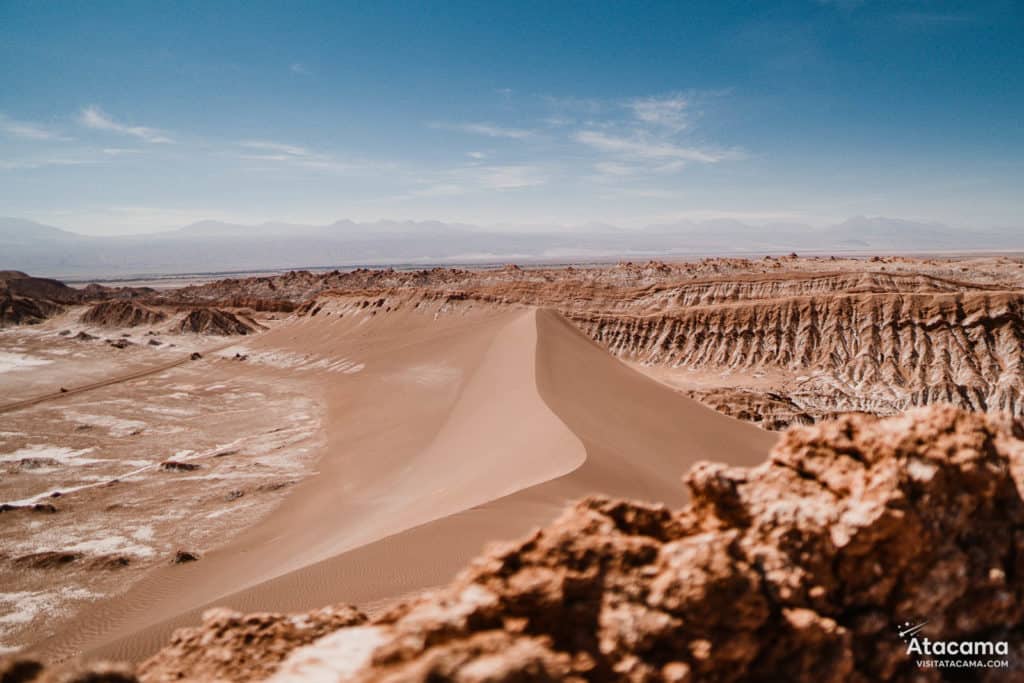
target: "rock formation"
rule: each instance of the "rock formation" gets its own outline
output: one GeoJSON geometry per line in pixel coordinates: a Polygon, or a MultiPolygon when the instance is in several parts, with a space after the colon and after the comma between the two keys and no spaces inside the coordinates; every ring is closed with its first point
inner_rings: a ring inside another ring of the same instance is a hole
{"type": "Polygon", "coordinates": [[[443,314],[475,306],[531,305],[556,309],[594,339],[625,360],[666,373],[684,374],[679,388],[723,412],[774,429],[820,420],[848,410],[890,416],[908,408],[945,402],[978,411],[1005,411],[1024,417],[1024,263],[1005,257],[966,260],[875,257],[870,260],[792,257],[755,259],[722,258],[683,263],[625,263],[598,267],[392,270],[378,269],[321,272],[297,271],[276,275],[221,280],[174,289],[114,288],[92,285],[80,290],[12,271],[0,273],[0,325],[38,322],[74,303],[105,301],[86,315],[119,326],[150,320],[151,305],[192,309],[177,326],[180,331],[219,335],[246,334],[260,327],[236,311],[240,308],[317,315],[325,299],[344,296],[363,303],[390,302],[379,313],[388,314],[393,301],[441,303],[443,314]]]}
{"type": "Polygon", "coordinates": [[[178,330],[183,333],[191,333],[226,336],[239,335],[245,335],[253,333],[257,329],[250,323],[244,321],[234,314],[230,312],[215,308],[201,308],[190,311],[178,324],[178,330]]]}
{"type": "Polygon", "coordinates": [[[315,610],[299,616],[273,613],[242,614],[226,609],[211,610],[205,613],[201,627],[181,629],[175,632],[172,642],[159,653],[141,665],[137,674],[144,682],[161,683],[186,679],[209,681],[246,681],[261,680],[271,675],[290,652],[340,628],[362,624],[367,620],[364,615],[347,605],[315,610]]]}
{"type": "Polygon", "coordinates": [[[648,364],[718,372],[781,371],[792,377],[803,374],[805,379],[789,384],[787,397],[805,412],[820,416],[839,411],[857,410],[888,415],[910,407],[945,402],[976,410],[1002,410],[1024,415],[1024,296],[1017,293],[928,294],[892,293],[792,297],[740,304],[687,306],[673,312],[641,316],[578,314],[573,319],[584,331],[622,357],[648,364]]]}
{"type": "Polygon", "coordinates": [[[4,289],[12,295],[35,300],[45,300],[62,304],[79,303],[82,299],[82,294],[79,290],[69,287],[58,280],[34,277],[19,271],[0,271],[0,289],[4,289]]]}
{"type": "Polygon", "coordinates": [[[62,311],[63,307],[47,300],[37,300],[4,293],[0,283],[0,328],[17,325],[37,324],[62,311]]]}
{"type": "Polygon", "coordinates": [[[93,305],[79,318],[83,323],[105,327],[134,327],[157,324],[167,319],[166,313],[125,300],[112,300],[93,305]]]}
{"type": "Polygon", "coordinates": [[[48,318],[63,312],[67,306],[91,302],[119,299],[123,300],[152,294],[154,290],[147,288],[111,288],[98,285],[90,285],[83,289],[72,288],[57,280],[34,277],[19,271],[0,271],[0,327],[28,324],[37,324],[48,318]]]}
{"type": "MultiPolygon", "coordinates": [[[[746,681],[843,682],[944,680],[942,668],[919,668],[897,633],[902,624],[925,622],[920,638],[1009,643],[1010,677],[1024,662],[1024,425],[1009,418],[968,413],[949,406],[936,406],[885,419],[856,415],[789,430],[764,464],[748,469],[701,462],[685,477],[692,501],[678,512],[657,505],[593,498],[577,503],[550,526],[521,541],[492,547],[446,587],[403,602],[366,623],[356,611],[338,608],[310,613],[303,618],[211,612],[200,628],[177,631],[173,643],[139,668],[141,681],[200,679],[299,681],[746,681]]],[[[1007,668],[958,671],[964,680],[1009,681],[1007,668]]]]}
{"type": "Polygon", "coordinates": [[[0,328],[17,325],[36,324],[64,310],[63,303],[69,303],[76,300],[77,292],[57,281],[32,277],[19,271],[0,271],[0,328]]]}
{"type": "Polygon", "coordinates": [[[868,260],[787,257],[758,259],[709,259],[688,263],[622,263],[610,267],[393,270],[389,269],[314,273],[303,271],[274,276],[220,281],[175,291],[180,302],[226,302],[268,310],[281,303],[297,306],[300,314],[316,315],[324,298],[341,296],[371,303],[382,300],[443,302],[453,311],[476,305],[532,305],[556,309],[617,356],[640,365],[701,374],[701,387],[683,390],[724,412],[773,429],[824,419],[846,410],[891,415],[908,408],[945,402],[974,410],[1024,414],[1024,370],[1022,366],[1024,287],[1021,264],[1006,257],[968,262],[887,257],[868,260]]]}
{"type": "Polygon", "coordinates": [[[939,407],[884,420],[858,416],[789,431],[765,464],[749,470],[702,463],[687,475],[692,504],[675,513],[658,506],[598,499],[585,500],[527,540],[490,550],[446,588],[403,604],[366,626],[339,631],[308,649],[295,652],[273,681],[298,681],[320,675],[331,681],[410,680],[506,681],[519,680],[744,681],[938,681],[940,670],[916,668],[896,630],[906,621],[929,621],[922,633],[932,639],[1006,641],[1019,650],[1024,642],[1024,537],[1018,529],[1024,520],[1024,429],[1020,424],[939,407]]]}

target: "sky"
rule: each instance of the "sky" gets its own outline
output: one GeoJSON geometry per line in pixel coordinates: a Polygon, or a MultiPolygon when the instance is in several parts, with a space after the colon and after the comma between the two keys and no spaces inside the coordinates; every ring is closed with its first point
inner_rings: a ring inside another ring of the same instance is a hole
{"type": "Polygon", "coordinates": [[[146,233],[200,221],[329,223],[339,219],[441,220],[495,226],[566,226],[605,223],[628,227],[690,219],[733,218],[756,224],[782,221],[821,225],[858,215],[880,215],[970,227],[1024,227],[1024,4],[1014,1],[836,0],[676,2],[386,2],[114,2],[66,3],[0,0],[0,215],[27,218],[89,234],[146,233]]]}

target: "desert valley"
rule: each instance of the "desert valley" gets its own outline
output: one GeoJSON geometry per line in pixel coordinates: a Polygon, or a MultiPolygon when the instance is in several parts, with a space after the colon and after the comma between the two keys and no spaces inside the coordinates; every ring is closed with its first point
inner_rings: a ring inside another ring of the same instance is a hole
{"type": "Polygon", "coordinates": [[[1024,2],[1013,0],[456,1],[0,0],[0,683],[1024,683],[1024,2]]]}
{"type": "MultiPolygon", "coordinates": [[[[3,273],[0,342],[0,516],[5,530],[0,545],[0,644],[51,663],[78,659],[142,662],[162,649],[177,628],[195,625],[210,607],[291,614],[346,603],[361,612],[311,612],[309,632],[289,633],[276,621],[267,622],[280,654],[252,664],[268,676],[291,648],[368,618],[393,620],[398,605],[423,603],[474,557],[493,541],[514,541],[554,521],[571,502],[594,496],[669,506],[623,518],[657,514],[709,496],[720,484],[693,482],[703,466],[768,467],[814,432],[790,432],[774,458],[765,460],[781,429],[819,424],[846,412],[885,417],[936,403],[1003,417],[1024,415],[1024,260],[1016,256],[965,258],[804,258],[796,256],[572,266],[353,270],[218,280],[176,288],[74,287],[12,271],[3,273]],[[679,480],[690,469],[690,495],[679,480]]],[[[143,680],[174,680],[199,665],[186,639],[139,669],[143,680]]],[[[527,659],[568,676],[575,667],[642,666],[642,651],[615,663],[527,659]]],[[[228,669],[205,673],[244,681],[256,674],[237,656],[228,669]]],[[[701,525],[725,514],[718,501],[715,513],[689,507],[701,525]]],[[[799,521],[776,518],[763,522],[777,534],[799,521]]],[[[839,615],[820,609],[835,629],[854,628],[839,615]]],[[[929,417],[941,434],[954,414],[929,417]]],[[[553,580],[535,575],[538,590],[553,580]]]]}

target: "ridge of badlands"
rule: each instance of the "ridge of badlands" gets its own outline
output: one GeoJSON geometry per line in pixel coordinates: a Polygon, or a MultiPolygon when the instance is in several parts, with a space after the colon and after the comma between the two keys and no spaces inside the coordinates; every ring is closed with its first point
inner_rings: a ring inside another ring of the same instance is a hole
{"type": "MultiPolygon", "coordinates": [[[[912,407],[944,401],[967,409],[1024,415],[1024,372],[1021,367],[1024,338],[1024,263],[1013,258],[937,259],[874,257],[870,259],[800,258],[795,256],[758,259],[711,259],[690,263],[623,263],[613,266],[534,268],[398,270],[388,269],[320,272],[296,271],[282,275],[224,280],[170,290],[88,287],[77,297],[125,297],[156,307],[219,307],[263,312],[312,311],[322,297],[357,297],[361,300],[440,301],[455,307],[528,305],[555,309],[614,354],[715,409],[770,429],[809,423],[851,410],[890,415],[912,407]]],[[[42,310],[27,309],[24,297],[6,317],[38,320],[58,309],[65,296],[32,299],[42,310]]],[[[9,280],[24,293],[33,277],[9,280]]],[[[34,290],[53,293],[53,284],[34,290]]]]}

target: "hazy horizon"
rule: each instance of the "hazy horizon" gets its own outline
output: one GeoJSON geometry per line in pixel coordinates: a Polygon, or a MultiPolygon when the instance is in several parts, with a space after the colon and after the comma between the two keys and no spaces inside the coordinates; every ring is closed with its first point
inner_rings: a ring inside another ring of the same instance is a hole
{"type": "Polygon", "coordinates": [[[655,259],[676,260],[715,256],[753,257],[794,252],[805,254],[933,254],[1024,251],[1024,231],[1013,229],[965,229],[932,222],[917,222],[881,217],[856,216],[838,223],[817,227],[797,223],[749,224],[734,220],[680,221],[625,229],[605,223],[561,228],[489,228],[463,223],[392,221],[361,223],[343,220],[323,225],[267,223],[252,225],[205,221],[157,233],[116,236],[88,236],[24,220],[0,217],[0,268],[65,279],[116,279],[134,276],[280,270],[310,268],[411,266],[606,262],[655,259]]]}

